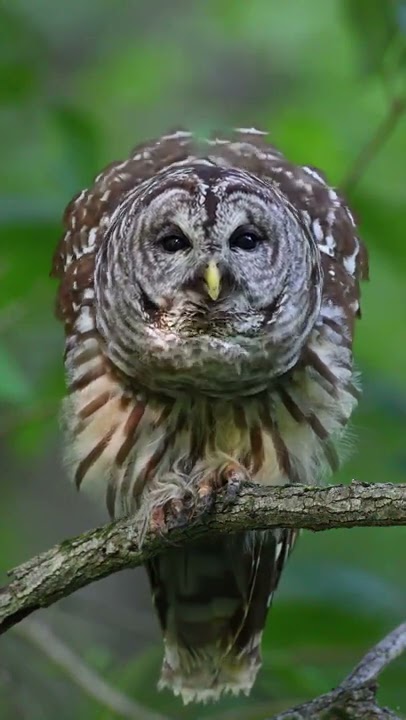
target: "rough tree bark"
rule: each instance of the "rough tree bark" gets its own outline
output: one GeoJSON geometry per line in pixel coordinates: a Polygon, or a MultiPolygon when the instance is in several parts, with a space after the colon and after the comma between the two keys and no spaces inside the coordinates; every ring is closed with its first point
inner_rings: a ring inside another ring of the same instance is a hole
{"type": "Polygon", "coordinates": [[[139,565],[165,549],[168,542],[179,544],[189,542],[213,533],[230,533],[243,530],[279,527],[305,528],[314,531],[365,526],[406,525],[406,485],[352,483],[347,486],[332,486],[321,488],[301,486],[270,488],[248,485],[242,489],[239,496],[231,506],[225,504],[221,493],[213,510],[180,527],[171,528],[167,536],[146,535],[141,548],[139,542],[139,532],[132,518],[118,521],[66,541],[10,571],[11,583],[0,590],[0,634],[38,608],[46,607],[86,585],[122,569],[139,565]]]}
{"type": "MultiPolygon", "coordinates": [[[[37,609],[46,607],[90,583],[123,569],[139,565],[165,549],[169,543],[183,544],[213,533],[231,533],[243,530],[279,527],[304,528],[315,531],[337,528],[406,525],[406,485],[353,483],[349,485],[318,488],[301,486],[269,488],[245,485],[232,505],[226,504],[224,496],[220,492],[214,508],[181,526],[174,521],[169,523],[168,534],[157,536],[148,532],[140,546],[140,535],[132,517],[118,521],[66,541],[10,571],[11,582],[0,590],[0,633],[4,632],[37,609]]],[[[398,717],[390,711],[377,706],[375,698],[376,680],[380,670],[406,648],[406,625],[402,625],[373,649],[336,690],[300,707],[279,715],[276,720],[331,720],[340,718],[348,720],[388,720],[398,717]]]]}

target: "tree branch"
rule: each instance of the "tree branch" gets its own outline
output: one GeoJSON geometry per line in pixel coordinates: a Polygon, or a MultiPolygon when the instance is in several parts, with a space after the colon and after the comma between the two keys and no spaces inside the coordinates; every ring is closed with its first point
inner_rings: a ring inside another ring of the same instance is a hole
{"type": "Polygon", "coordinates": [[[406,650],[406,623],[402,623],[367,653],[361,661],[336,689],[311,701],[273,717],[268,720],[336,720],[340,719],[347,720],[401,720],[398,716],[388,709],[379,707],[376,701],[377,677],[391,662],[406,650]]]}
{"type": "Polygon", "coordinates": [[[343,192],[348,196],[352,193],[362,177],[367,167],[375,158],[388,139],[393,133],[403,115],[406,109],[406,97],[394,98],[389,107],[387,113],[381,121],[373,135],[359,153],[354,162],[346,178],[341,182],[340,186],[343,192]]]}
{"type": "Polygon", "coordinates": [[[381,73],[388,100],[388,106],[385,114],[372,135],[357,155],[347,175],[340,184],[341,190],[348,196],[353,192],[368,167],[393,134],[395,130],[406,111],[406,90],[403,82],[401,87],[396,81],[399,76],[403,77],[403,71],[406,55],[406,47],[403,32],[396,31],[393,36],[382,59],[381,73]]]}
{"type": "Polygon", "coordinates": [[[313,531],[361,526],[406,525],[406,485],[352,483],[347,486],[332,486],[324,488],[315,488],[297,485],[272,488],[248,485],[243,488],[234,504],[226,506],[221,492],[212,512],[203,515],[181,527],[173,526],[165,537],[147,534],[140,547],[140,535],[133,518],[118,521],[66,541],[12,570],[10,584],[0,589],[0,634],[37,609],[51,605],[58,600],[95,581],[125,568],[136,567],[168,547],[168,543],[180,545],[213,534],[279,527],[305,528],[313,531]]]}

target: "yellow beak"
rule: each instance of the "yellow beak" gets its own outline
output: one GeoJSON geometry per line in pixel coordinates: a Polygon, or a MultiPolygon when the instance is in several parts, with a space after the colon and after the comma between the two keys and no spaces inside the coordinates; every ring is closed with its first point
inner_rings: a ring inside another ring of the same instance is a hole
{"type": "Polygon", "coordinates": [[[215,261],[211,260],[208,264],[204,274],[204,278],[206,285],[207,291],[210,298],[214,301],[218,299],[220,293],[221,283],[221,275],[217,264],[215,261]]]}

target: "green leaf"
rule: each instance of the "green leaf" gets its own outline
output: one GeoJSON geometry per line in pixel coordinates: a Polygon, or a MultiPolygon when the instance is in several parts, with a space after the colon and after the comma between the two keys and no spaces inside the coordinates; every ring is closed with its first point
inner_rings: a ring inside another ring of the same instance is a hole
{"type": "Polygon", "coordinates": [[[0,66],[0,97],[3,102],[10,103],[21,102],[38,90],[38,85],[40,81],[40,71],[45,57],[44,52],[45,48],[43,39],[38,32],[25,18],[13,9],[9,2],[7,9],[3,3],[0,8],[0,45],[1,49],[0,66]]]}
{"type": "Polygon", "coordinates": [[[67,174],[71,186],[78,188],[88,184],[99,169],[101,162],[99,151],[100,144],[98,128],[88,115],[75,107],[60,103],[51,107],[52,119],[63,143],[64,155],[63,171],[67,174]]]}
{"type": "Polygon", "coordinates": [[[42,221],[38,218],[30,222],[28,217],[16,222],[0,224],[0,307],[6,307],[9,302],[19,298],[24,298],[35,290],[37,301],[41,299],[43,293],[56,287],[55,282],[49,278],[53,252],[61,234],[61,226],[57,221],[53,222],[42,221]]]}
{"type": "Polygon", "coordinates": [[[32,399],[32,389],[28,381],[21,370],[17,365],[14,360],[5,348],[0,346],[0,401],[4,401],[14,403],[24,403],[32,399]]]}
{"type": "Polygon", "coordinates": [[[357,37],[363,71],[368,74],[377,72],[382,69],[383,59],[398,28],[397,23],[397,2],[389,2],[381,0],[345,0],[344,9],[351,26],[357,37]]]}
{"type": "Polygon", "coordinates": [[[66,198],[51,196],[20,195],[0,194],[0,227],[10,225],[20,225],[22,234],[24,231],[24,223],[33,226],[43,223],[50,223],[58,221],[62,213],[62,209],[66,203],[66,198]]]}

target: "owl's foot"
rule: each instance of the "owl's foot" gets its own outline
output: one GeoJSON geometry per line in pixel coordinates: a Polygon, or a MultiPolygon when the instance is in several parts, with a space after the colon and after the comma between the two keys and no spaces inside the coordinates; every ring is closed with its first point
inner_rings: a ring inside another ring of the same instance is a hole
{"type": "Polygon", "coordinates": [[[199,514],[209,511],[212,509],[215,502],[220,491],[224,491],[223,500],[223,507],[227,507],[235,502],[240,490],[242,484],[250,481],[250,476],[246,469],[237,463],[229,462],[218,469],[203,477],[198,484],[199,514]]]}
{"type": "Polygon", "coordinates": [[[174,498],[167,501],[163,504],[156,507],[152,510],[150,518],[150,530],[155,534],[164,535],[171,529],[183,526],[190,522],[193,515],[195,504],[188,493],[184,498],[174,498]]]}
{"type": "Polygon", "coordinates": [[[183,495],[178,495],[152,508],[149,521],[149,529],[153,534],[165,535],[170,529],[179,528],[195,521],[201,516],[211,511],[220,492],[223,494],[223,507],[227,507],[235,501],[237,497],[242,484],[251,481],[248,472],[238,463],[229,462],[216,469],[202,476],[192,488],[185,489],[183,495]]]}

